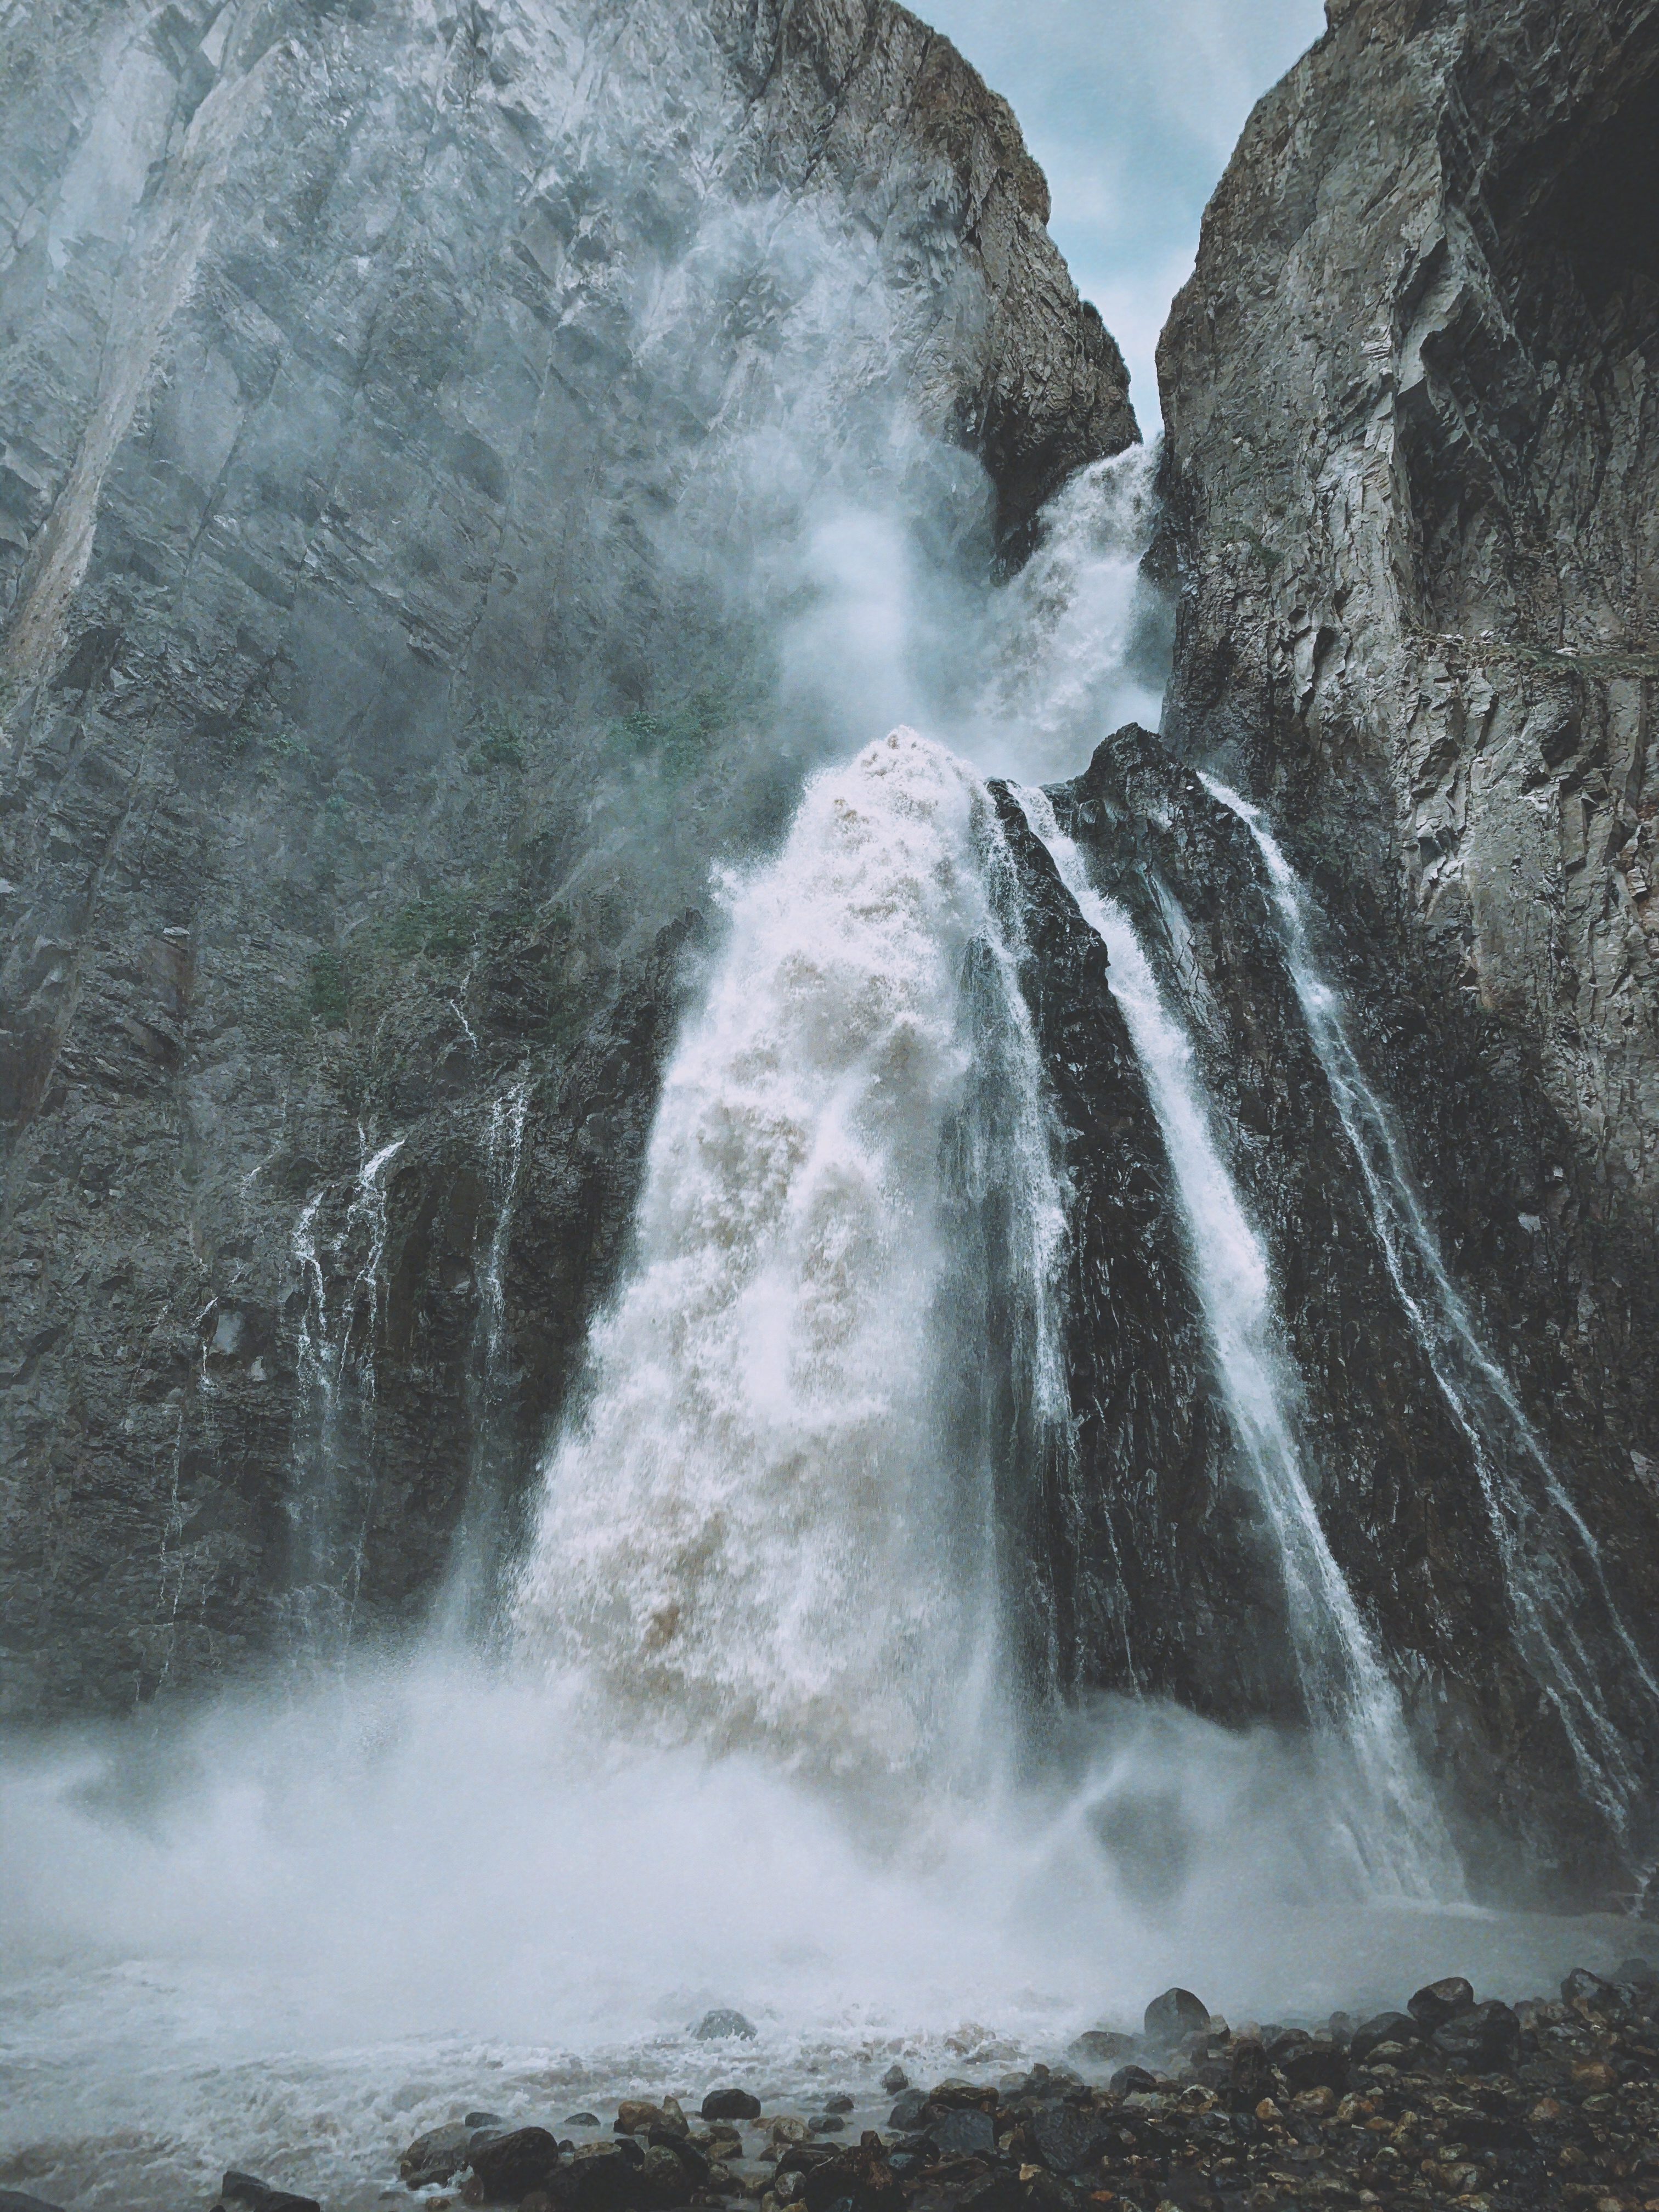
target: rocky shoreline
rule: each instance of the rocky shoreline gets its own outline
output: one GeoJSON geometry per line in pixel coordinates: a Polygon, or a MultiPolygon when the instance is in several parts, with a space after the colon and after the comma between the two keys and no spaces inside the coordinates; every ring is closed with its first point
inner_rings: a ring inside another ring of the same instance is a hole
{"type": "MultiPolygon", "coordinates": [[[[471,2109],[417,2137],[398,2160],[398,2179],[432,2212],[462,2205],[514,2205],[522,2212],[665,2212],[754,2204],[760,2212],[1262,2212],[1292,2205],[1352,2208],[1459,2204],[1468,2212],[1659,2212],[1659,1968],[1632,1957],[1609,1978],[1575,1969],[1553,2000],[1478,2002],[1469,1982],[1455,1977],[1419,1988],[1404,2007],[1358,2022],[1339,2012],[1322,2026],[1225,2022],[1188,1990],[1172,1988],[1147,2007],[1140,2036],[1096,2028],[1078,2038],[1064,2063],[986,2080],[951,2077],[924,2088],[894,2063],[878,2081],[850,2081],[798,2110],[740,2085],[712,2088],[692,2118],[677,2096],[622,2100],[613,2116],[589,2108],[542,2121],[471,2109]]],[[[215,2212],[322,2212],[316,2202],[233,2168],[226,2172],[215,2212]]],[[[720,2046],[735,2075],[756,2031],[739,2014],[710,2014],[692,2035],[720,2046]]],[[[0,2191],[0,2212],[57,2212],[37,2198],[0,2191]]]]}

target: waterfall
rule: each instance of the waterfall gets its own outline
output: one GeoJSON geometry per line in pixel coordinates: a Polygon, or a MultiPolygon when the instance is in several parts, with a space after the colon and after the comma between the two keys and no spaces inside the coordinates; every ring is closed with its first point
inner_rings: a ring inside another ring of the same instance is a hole
{"type": "Polygon", "coordinates": [[[339,1235],[327,1241],[318,1225],[327,1190],[320,1188],[306,1202],[295,1228],[291,1252],[303,1297],[297,1340],[293,1486],[288,1507],[294,1530],[290,1589],[303,1639],[349,1636],[361,1576],[366,1526],[372,1502],[376,1379],[375,1356],[386,1289],[382,1266],[387,1231],[386,1173],[405,1141],[397,1138],[373,1151],[360,1127],[361,1163],[339,1235]],[[328,1281],[344,1268],[348,1273],[337,1310],[331,1311],[328,1281]]]}
{"type": "Polygon", "coordinates": [[[475,1268],[479,1304],[473,1334],[467,1389],[470,1444],[465,1497],[451,1547],[450,1567],[434,1615],[436,1632],[442,1640],[489,1642],[495,1628],[500,1572],[511,1540],[514,1375],[503,1361],[507,1348],[505,1269],[518,1191],[532,1085],[528,1074],[522,1074],[492,1100],[484,1133],[483,1158],[489,1206],[477,1234],[488,1224],[488,1240],[475,1268]]]}
{"type": "Polygon", "coordinates": [[[1367,1880],[1422,1896],[1444,1893],[1454,1862],[1407,1739],[1397,1695],[1323,1532],[1295,1437],[1294,1393],[1267,1259],[1220,1155],[1195,1080],[1192,1046],[1164,1002],[1145,952],[1125,910],[1093,888],[1075,842],[1059,830],[1051,804],[1041,790],[1021,789],[1014,794],[1086,921],[1108,947],[1108,980],[1141,1064],[1170,1159],[1222,1391],[1278,1552],[1306,1706],[1316,1729],[1334,1738],[1351,1771],[1340,1780],[1340,1819],[1367,1880]]]}
{"type": "Polygon", "coordinates": [[[1467,1442],[1500,1559],[1519,1652],[1561,1723],[1585,1789],[1621,1838],[1630,1843],[1645,1783],[1640,1753],[1615,1721],[1577,1621],[1584,1596],[1592,1592],[1647,1701],[1640,1725],[1650,1735],[1659,1717],[1659,1687],[1608,1591],[1595,1538],[1562,1485],[1505,1372],[1485,1346],[1464,1299],[1453,1282],[1408,1170],[1391,1116],[1364,1076],[1349,1038],[1340,999],[1320,975],[1310,951],[1302,887],[1258,808],[1208,775],[1200,775],[1206,790],[1249,828],[1261,856],[1302,1013],[1358,1168],[1372,1222],[1395,1288],[1453,1419],[1467,1442]]]}
{"type": "Polygon", "coordinates": [[[952,1257],[941,1211],[978,1176],[1020,1187],[1007,1223],[1020,1362],[1045,1416],[1061,1379],[1054,1285],[1064,1216],[1045,1138],[1042,1075],[1017,989],[1006,898],[1010,871],[989,794],[972,771],[944,748],[902,728],[808,783],[784,847],[774,860],[724,882],[727,931],[702,1009],[686,1024],[668,1071],[647,1155],[632,1269],[592,1337],[586,1407],[568,1419],[548,1463],[538,1530],[515,1597],[520,1639],[636,1730],[724,1746],[763,1741],[809,1765],[887,1771],[929,1765],[978,1736],[998,1680],[996,1504],[984,1466],[953,1466],[936,1420],[952,1257]],[[1000,999],[1005,1120],[1018,1155],[945,1176],[947,1149],[961,1168],[975,1046],[964,985],[1000,999]]]}

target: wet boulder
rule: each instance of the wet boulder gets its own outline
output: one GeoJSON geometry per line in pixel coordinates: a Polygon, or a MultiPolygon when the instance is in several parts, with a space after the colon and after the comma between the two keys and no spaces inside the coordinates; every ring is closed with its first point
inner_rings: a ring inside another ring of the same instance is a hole
{"type": "Polygon", "coordinates": [[[1067,2056],[1079,2063],[1109,2065],[1125,2057],[1136,2047],[1136,2038],[1103,2028],[1092,2028],[1084,2032],[1068,2046],[1067,2056]]]}
{"type": "Polygon", "coordinates": [[[704,2120],[751,2121],[760,2117],[762,2108],[759,2100],[745,2090],[735,2087],[710,2091],[701,2102],[700,2115],[704,2120]]]}
{"type": "Polygon", "coordinates": [[[1351,2059],[1357,2064],[1364,2063],[1375,2051],[1385,2047],[1397,2045],[1410,2050],[1420,2049],[1425,2040],[1425,2033],[1408,2014],[1395,2012],[1385,2012],[1371,2017],[1355,2030],[1349,2049],[1351,2059]]]}
{"type": "Polygon", "coordinates": [[[244,2172],[232,2169],[224,2172],[220,2195],[224,2212],[321,2212],[316,2201],[276,2188],[244,2172]]]}
{"type": "Polygon", "coordinates": [[[996,2148],[995,2126],[990,2113],[976,2107],[964,2106],[945,2112],[929,2129],[930,2138],[941,2157],[971,2156],[988,2157],[994,2155],[996,2148]]]}
{"type": "Polygon", "coordinates": [[[1276,2087],[1271,2063],[1262,2043],[1252,2037],[1241,2037],[1233,2043],[1228,2053],[1228,2102],[1235,2111],[1253,2112],[1263,2099],[1273,2096],[1276,2087]]]}
{"type": "Polygon", "coordinates": [[[1453,1977],[1441,1979],[1420,1988],[1407,2000],[1407,2012],[1424,2033],[1428,2034],[1448,2021],[1474,2006],[1474,1994],[1472,1985],[1463,1978],[1453,1977]]]}
{"type": "Polygon", "coordinates": [[[26,2193],[7,2190],[0,2190],[0,2212],[60,2212],[60,2209],[26,2193]]]}
{"type": "Polygon", "coordinates": [[[1571,2006],[1583,2006],[1593,2012],[1609,2015],[1622,2009],[1619,1991],[1613,1984],[1586,1969],[1571,1971],[1561,1984],[1562,2002],[1571,2006]]]}
{"type": "Polygon", "coordinates": [[[1026,2131],[1042,2164],[1053,2172],[1074,2175],[1099,2157],[1106,2125],[1100,2112],[1091,2106],[1063,2103],[1046,2106],[1032,2117],[1026,2131]]]}
{"type": "Polygon", "coordinates": [[[897,2096],[889,2116],[888,2126],[902,2132],[914,2131],[921,2126],[929,2102],[927,2094],[917,2088],[907,2088],[897,2096]]]}
{"type": "MultiPolygon", "coordinates": [[[[531,2125],[472,2139],[469,2156],[486,2203],[516,2204],[531,2191],[547,2186],[559,2169],[560,2156],[557,2141],[547,2129],[531,2125]]],[[[265,2208],[255,2208],[255,2212],[265,2212],[265,2208]]]]}
{"type": "Polygon", "coordinates": [[[1147,2041],[1166,2049],[1194,2034],[1207,2032],[1211,2015],[1207,2006],[1191,1991],[1175,1986],[1154,1999],[1146,2008],[1143,2020],[1147,2041]]]}
{"type": "Polygon", "coordinates": [[[850,2147],[809,2169],[804,2176],[801,2196],[806,2212],[830,2212],[830,2208],[843,2202],[850,2204],[854,2212],[904,2212],[904,2194],[875,2132],[866,2130],[857,2147],[850,2147]]]}
{"type": "Polygon", "coordinates": [[[988,2112],[994,2112],[1000,2100],[999,2091],[993,2086],[971,2082],[960,2077],[950,2077],[934,2086],[929,2093],[928,2101],[937,2110],[976,2109],[988,2112]]]}
{"type": "Polygon", "coordinates": [[[416,2138],[398,2160],[399,2178],[412,2190],[446,2183],[469,2164],[469,2146],[473,2130],[465,2125],[458,2124],[432,2130],[416,2138]]]}
{"type": "Polygon", "coordinates": [[[665,2150],[673,2158],[695,2186],[702,2187],[708,2184],[709,2158],[700,2147],[691,2142],[684,2133],[671,2128],[652,2129],[647,2137],[650,2148],[665,2150]]]}
{"type": "Polygon", "coordinates": [[[1347,2088],[1350,2073],[1348,2051],[1332,2042],[1320,2042],[1301,2031],[1291,2031],[1277,2038],[1266,2054],[1272,2066],[1283,2076],[1292,2095],[1326,2088],[1340,2095],[1347,2088]]]}
{"type": "Polygon", "coordinates": [[[729,2039],[755,2040],[758,2031],[745,2016],[735,2009],[725,2008],[709,2010],[690,2032],[695,2040],[729,2039]]]}
{"type": "Polygon", "coordinates": [[[1154,2092],[1158,2086],[1156,2077],[1146,2069],[1137,2065],[1132,2064],[1117,2070],[1110,2076],[1108,2085],[1109,2092],[1116,2097],[1123,2098],[1132,2094],[1154,2092]]]}
{"type": "Polygon", "coordinates": [[[889,2067],[881,2078],[880,2086],[884,2092],[891,2097],[909,2087],[908,2078],[903,2069],[896,2063],[889,2067]]]}
{"type": "Polygon", "coordinates": [[[1516,2015],[1508,2005],[1495,2001],[1474,2007],[1442,2023],[1430,2037],[1431,2047],[1455,2070],[1479,2074],[1507,2071],[1514,2065],[1518,2051],[1520,2028],[1516,2015]]]}

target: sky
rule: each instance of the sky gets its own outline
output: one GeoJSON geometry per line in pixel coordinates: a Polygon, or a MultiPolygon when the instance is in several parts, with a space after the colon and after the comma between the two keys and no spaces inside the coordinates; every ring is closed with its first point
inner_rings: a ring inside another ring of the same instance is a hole
{"type": "Polygon", "coordinates": [[[1171,299],[1192,268],[1202,211],[1255,102],[1324,30],[1323,0],[908,0],[915,11],[949,36],[992,87],[1009,99],[1052,190],[1050,230],[1084,295],[1094,301],[1122,349],[1131,374],[1131,399],[1146,435],[1159,427],[1154,359],[1156,341],[1171,299]]]}

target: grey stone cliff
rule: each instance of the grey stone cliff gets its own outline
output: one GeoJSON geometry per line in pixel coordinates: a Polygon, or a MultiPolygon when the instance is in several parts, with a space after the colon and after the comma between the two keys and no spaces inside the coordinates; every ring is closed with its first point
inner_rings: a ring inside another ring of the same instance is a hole
{"type": "MultiPolygon", "coordinates": [[[[1659,1526],[1659,761],[1653,704],[1659,671],[1659,427],[1653,369],[1659,365],[1659,7],[1490,1],[1354,0],[1330,7],[1327,35],[1257,108],[1206,216],[1197,265],[1160,342],[1166,514],[1157,562],[1177,597],[1177,649],[1164,735],[1181,756],[1215,762],[1270,808],[1329,926],[1327,954],[1360,1024],[1364,1057],[1395,1103],[1439,1233],[1641,1624],[1652,1620],[1659,1526]]],[[[1522,1701],[1481,1678],[1462,1635],[1440,1660],[1504,1775],[1541,1753],[1522,1701]]],[[[1416,1426],[1405,1514],[1423,1483],[1456,1486],[1416,1426]]],[[[1460,1544],[1424,1534],[1425,1588],[1452,1571],[1460,1544]]],[[[1460,1600],[1415,1642],[1429,1656],[1462,1611],[1460,1600]]]]}
{"type": "Polygon", "coordinates": [[[943,40],[884,0],[776,5],[325,0],[65,1],[6,13],[0,35],[0,1105],[5,1129],[0,1478],[0,1711],[19,1717],[128,1705],[283,1649],[301,1655],[408,1627],[442,1602],[488,1615],[490,1564],[511,1549],[514,1503],[622,1252],[660,1066],[696,958],[709,861],[771,835],[827,730],[823,701],[778,660],[777,605],[811,603],[814,503],[844,495],[949,521],[953,557],[983,574],[1067,471],[1135,437],[1121,358],[1046,238],[1047,192],[1008,111],[943,40]],[[472,1578],[456,1583],[452,1539],[465,1518],[472,1578]]]}

